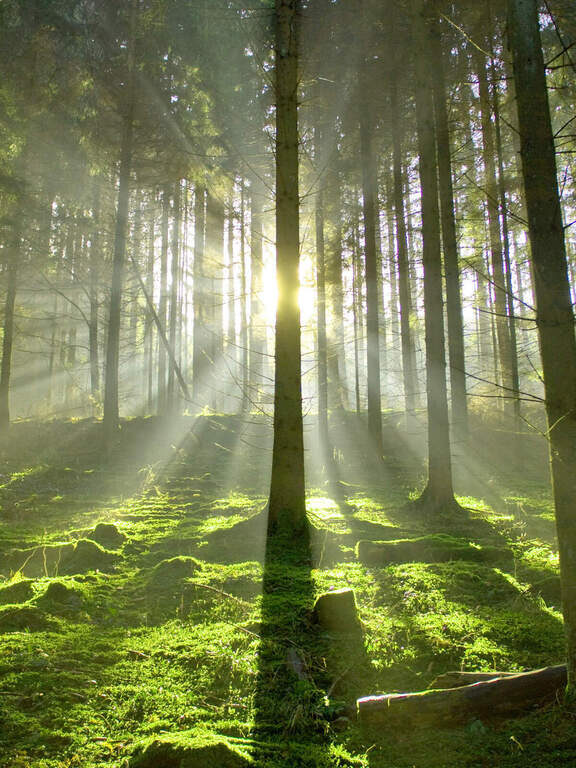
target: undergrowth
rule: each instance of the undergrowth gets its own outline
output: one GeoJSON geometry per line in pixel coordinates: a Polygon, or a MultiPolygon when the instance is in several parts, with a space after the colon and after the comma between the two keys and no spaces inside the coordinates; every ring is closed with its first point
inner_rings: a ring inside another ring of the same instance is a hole
{"type": "MultiPolygon", "coordinates": [[[[502,474],[500,460],[488,464],[489,448],[481,444],[471,494],[463,470],[460,475],[462,515],[459,519],[411,517],[403,503],[422,482],[421,458],[415,451],[393,452],[397,426],[387,423],[387,462],[374,474],[352,444],[338,452],[339,490],[335,494],[312,465],[310,469],[310,542],[266,541],[265,516],[270,434],[265,423],[246,424],[232,417],[205,417],[167,426],[150,419],[125,423],[116,453],[103,460],[98,449],[98,425],[90,422],[39,424],[42,441],[31,424],[16,424],[2,450],[0,624],[0,768],[124,768],[150,765],[209,766],[424,768],[458,766],[567,766],[576,764],[573,715],[556,705],[506,721],[474,720],[454,728],[365,729],[355,723],[355,698],[372,693],[426,689],[436,676],[449,670],[523,670],[561,662],[564,655],[557,558],[549,487],[542,472],[502,474]],[[358,540],[400,542],[438,533],[438,540],[506,555],[499,559],[395,562],[365,565],[355,557],[358,540]],[[363,634],[325,632],[313,622],[312,606],[318,594],[346,587],[353,588],[363,634]]],[[[533,455],[534,466],[540,466],[540,447],[533,455]]],[[[347,430],[335,424],[335,440],[347,430]]]]}

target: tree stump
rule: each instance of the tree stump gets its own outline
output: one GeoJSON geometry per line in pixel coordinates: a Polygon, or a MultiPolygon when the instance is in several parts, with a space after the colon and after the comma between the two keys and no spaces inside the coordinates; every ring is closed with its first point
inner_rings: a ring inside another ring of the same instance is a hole
{"type": "Polygon", "coordinates": [[[330,632],[347,633],[356,633],[361,632],[361,626],[358,617],[353,589],[345,588],[327,592],[319,596],[315,603],[313,611],[313,618],[322,628],[330,632]]]}

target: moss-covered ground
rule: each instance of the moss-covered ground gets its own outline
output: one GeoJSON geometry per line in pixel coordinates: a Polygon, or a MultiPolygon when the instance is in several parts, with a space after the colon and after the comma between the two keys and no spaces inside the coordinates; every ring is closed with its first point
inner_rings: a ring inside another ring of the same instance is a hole
{"type": "Polygon", "coordinates": [[[430,517],[408,503],[423,485],[423,435],[390,414],[385,421],[385,457],[378,464],[365,455],[367,442],[355,418],[332,419],[338,482],[326,484],[314,460],[313,425],[308,431],[310,541],[266,540],[265,505],[270,463],[270,427],[254,417],[182,417],[171,425],[152,419],[125,422],[116,450],[102,457],[99,425],[91,422],[19,423],[3,438],[0,471],[0,768],[189,768],[209,766],[424,768],[456,766],[576,766],[576,724],[573,713],[554,703],[509,720],[473,720],[454,727],[413,724],[363,730],[355,721],[355,699],[372,693],[426,689],[436,676],[450,670],[524,670],[562,662],[563,642],[553,513],[547,476],[546,446],[530,434],[517,439],[476,425],[468,448],[457,447],[457,482],[463,513],[430,517]],[[327,633],[314,623],[311,608],[317,594],[342,587],[353,587],[363,632],[327,633]],[[387,561],[360,561],[355,554],[359,540],[389,542],[387,561]]]}

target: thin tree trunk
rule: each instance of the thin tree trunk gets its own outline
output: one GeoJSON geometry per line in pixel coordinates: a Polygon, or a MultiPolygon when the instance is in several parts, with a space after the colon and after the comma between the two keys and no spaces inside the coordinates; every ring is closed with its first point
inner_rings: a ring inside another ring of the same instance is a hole
{"type": "Polygon", "coordinates": [[[193,399],[197,407],[201,408],[204,404],[206,360],[207,350],[207,319],[206,314],[207,290],[205,271],[205,189],[203,185],[197,184],[195,190],[195,196],[194,217],[195,221],[194,232],[193,297],[193,356],[192,360],[193,372],[193,399]]]}
{"type": "MultiPolygon", "coordinates": [[[[119,424],[119,364],[121,311],[123,280],[128,226],[128,215],[133,147],[133,108],[132,105],[124,119],[122,138],[118,197],[114,244],[113,267],[111,287],[106,354],[104,409],[103,421],[105,445],[109,448],[117,432],[119,424]]],[[[133,90],[133,85],[129,87],[133,90]]]]}
{"type": "MultiPolygon", "coordinates": [[[[173,215],[171,251],[171,275],[170,298],[169,327],[169,342],[172,350],[176,351],[176,342],[178,311],[178,304],[180,244],[181,214],[181,200],[180,179],[174,184],[173,205],[173,215]]],[[[174,364],[170,362],[168,370],[167,395],[167,410],[172,411],[176,408],[175,377],[174,364]]]]}
{"type": "Polygon", "coordinates": [[[263,288],[262,278],[263,264],[263,209],[264,187],[260,179],[256,177],[252,180],[251,193],[250,267],[250,298],[249,351],[249,382],[251,401],[258,403],[263,382],[264,356],[266,352],[266,331],[264,323],[262,294],[263,288]]]}
{"type": "Polygon", "coordinates": [[[0,372],[0,430],[6,430],[10,423],[10,383],[12,363],[12,354],[14,339],[14,325],[15,303],[17,290],[18,260],[20,253],[20,236],[16,235],[13,242],[11,252],[5,262],[5,267],[7,275],[6,286],[6,294],[4,308],[4,321],[2,355],[2,360],[0,372]]]}
{"type": "Polygon", "coordinates": [[[431,38],[435,75],[432,79],[437,140],[438,173],[444,259],[446,292],[446,306],[450,371],[452,422],[453,432],[458,441],[465,440],[468,434],[468,424],[463,323],[458,252],[454,206],[451,159],[450,138],[446,105],[446,94],[440,26],[437,22],[431,38]]]}
{"type": "Polygon", "coordinates": [[[405,402],[405,408],[408,416],[413,415],[417,404],[416,354],[412,328],[413,311],[410,284],[408,246],[406,232],[402,172],[402,159],[397,92],[396,83],[391,83],[391,109],[393,156],[393,183],[398,273],[398,281],[400,312],[400,334],[405,402]]]}
{"type": "Polygon", "coordinates": [[[247,280],[246,250],[245,246],[246,242],[245,221],[246,215],[245,186],[243,178],[241,184],[240,217],[240,264],[241,270],[240,274],[241,280],[241,318],[240,341],[242,360],[242,378],[241,397],[240,404],[242,413],[248,412],[249,407],[249,351],[248,347],[249,343],[248,332],[248,303],[247,280]]]}
{"type": "MultiPolygon", "coordinates": [[[[478,74],[483,146],[483,153],[491,258],[492,276],[494,291],[495,323],[503,386],[510,390],[512,389],[512,358],[507,310],[506,290],[498,205],[498,189],[496,176],[494,139],[488,82],[484,54],[476,53],[476,68],[478,74]]],[[[510,400],[505,400],[507,411],[510,400]]]]}
{"type": "MultiPolygon", "coordinates": [[[[376,173],[376,160],[373,148],[373,118],[369,106],[365,104],[361,110],[360,129],[364,239],[365,257],[366,305],[367,357],[368,430],[377,454],[381,455],[383,451],[382,438],[382,420],[381,409],[379,332],[378,323],[378,286],[375,226],[377,186],[376,173]]],[[[363,92],[367,92],[367,75],[363,64],[361,81],[363,92]]]]}
{"type": "MultiPolygon", "coordinates": [[[[160,263],[160,292],[158,310],[158,316],[163,329],[167,328],[168,292],[168,264],[169,230],[170,197],[168,185],[165,185],[162,192],[161,246],[160,263]]],[[[160,343],[158,349],[158,360],[157,411],[160,415],[165,412],[167,403],[167,381],[166,377],[167,365],[166,348],[160,343]]]]}
{"type": "Polygon", "coordinates": [[[422,222],[426,350],[428,421],[428,483],[420,499],[430,511],[448,509],[456,504],[453,493],[447,396],[442,285],[442,272],[438,198],[438,183],[436,161],[436,144],[429,51],[429,19],[426,14],[424,0],[413,0],[417,46],[419,51],[415,61],[415,95],[422,210],[422,222]]]}
{"type": "Polygon", "coordinates": [[[502,231],[503,253],[506,294],[506,312],[508,316],[510,346],[511,386],[514,392],[507,395],[513,396],[513,410],[516,430],[519,431],[521,427],[521,420],[519,390],[519,376],[516,327],[510,253],[510,236],[508,224],[508,211],[505,176],[500,118],[500,108],[495,76],[494,60],[492,60],[491,69],[493,84],[493,106],[495,133],[496,152],[498,164],[498,190],[502,231]]]}
{"type": "Polygon", "coordinates": [[[89,323],[89,350],[91,391],[93,410],[97,409],[99,403],[100,393],[99,346],[99,328],[98,324],[99,302],[99,266],[101,259],[101,243],[100,234],[101,220],[99,180],[98,176],[95,181],[93,207],[93,228],[90,246],[89,277],[89,300],[90,304],[89,323]]]}
{"type": "MultiPolygon", "coordinates": [[[[324,180],[322,175],[319,182],[319,187],[316,195],[315,216],[316,275],[317,299],[316,303],[317,315],[317,353],[318,429],[319,442],[324,464],[327,466],[327,459],[329,452],[328,417],[328,371],[327,348],[326,297],[325,239],[324,234],[325,219],[324,210],[324,180]]],[[[323,169],[322,154],[322,145],[323,135],[320,127],[316,124],[315,131],[315,157],[318,173],[322,174],[323,169]]]]}

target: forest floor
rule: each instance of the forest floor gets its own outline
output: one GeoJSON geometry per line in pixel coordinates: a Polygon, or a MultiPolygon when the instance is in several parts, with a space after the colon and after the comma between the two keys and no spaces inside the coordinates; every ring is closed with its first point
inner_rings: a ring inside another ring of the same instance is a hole
{"type": "Polygon", "coordinates": [[[340,481],[333,493],[312,461],[317,450],[308,427],[310,542],[266,542],[264,514],[270,462],[270,426],[255,419],[225,416],[182,417],[169,426],[153,418],[124,423],[118,449],[103,459],[98,449],[100,425],[92,422],[15,423],[0,447],[0,764],[1,768],[203,768],[364,766],[368,768],[447,768],[451,766],[576,766],[575,714],[554,703],[509,720],[482,718],[459,724],[399,722],[392,727],[364,728],[355,722],[355,698],[381,692],[425,690],[437,675],[450,670],[526,670],[563,662],[563,640],[555,534],[544,441],[530,434],[520,438],[476,424],[469,446],[458,459],[457,482],[462,513],[428,517],[406,503],[423,485],[423,434],[403,431],[398,415],[385,417],[385,457],[374,465],[357,419],[351,415],[331,421],[340,481]],[[312,622],[311,608],[317,594],[345,587],[353,588],[363,632],[326,632],[312,622]],[[386,562],[368,565],[357,558],[357,541],[395,541],[435,535],[437,547],[418,549],[409,559],[389,548],[386,562]]]}

